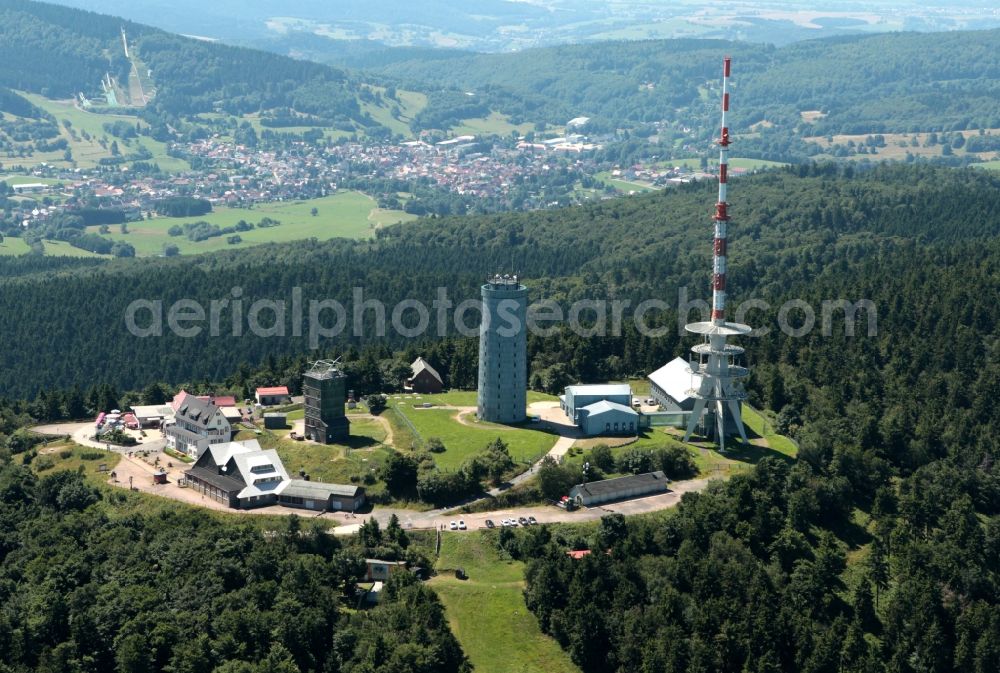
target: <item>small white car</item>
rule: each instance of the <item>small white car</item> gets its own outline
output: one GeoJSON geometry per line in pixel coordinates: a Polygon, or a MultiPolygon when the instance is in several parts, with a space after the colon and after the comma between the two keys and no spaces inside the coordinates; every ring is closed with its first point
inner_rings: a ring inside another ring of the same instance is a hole
{"type": "Polygon", "coordinates": [[[458,526],[457,522],[453,521],[452,520],[449,524],[449,529],[452,530],[457,530],[458,526]]]}
{"type": "Polygon", "coordinates": [[[467,526],[464,520],[459,520],[458,523],[458,529],[461,530],[466,530],[467,526]]]}

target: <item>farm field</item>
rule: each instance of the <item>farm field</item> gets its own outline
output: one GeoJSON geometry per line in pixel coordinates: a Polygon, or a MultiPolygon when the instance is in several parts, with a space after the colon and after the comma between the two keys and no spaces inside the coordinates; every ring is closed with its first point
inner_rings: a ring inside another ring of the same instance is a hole
{"type": "Polygon", "coordinates": [[[452,127],[450,132],[456,135],[510,135],[511,132],[515,131],[523,135],[534,129],[534,124],[529,123],[513,124],[506,115],[496,112],[492,112],[486,117],[465,119],[458,125],[452,127]]]}
{"type": "Polygon", "coordinates": [[[579,673],[578,669],[554,640],[540,631],[537,620],[527,609],[523,596],[523,562],[501,560],[494,545],[496,535],[492,533],[443,534],[441,553],[435,568],[439,574],[428,583],[444,604],[449,624],[477,673],[579,673]],[[457,580],[454,575],[455,568],[462,568],[469,577],[465,580],[457,580]]]}
{"type": "Polygon", "coordinates": [[[613,178],[610,172],[605,171],[594,174],[595,179],[599,180],[626,194],[631,193],[641,193],[651,191],[655,189],[652,185],[644,183],[634,182],[613,178]]]}
{"type": "MultiPolygon", "coordinates": [[[[942,144],[927,145],[931,132],[925,133],[889,133],[879,134],[885,139],[885,146],[876,148],[877,154],[859,154],[849,158],[858,159],[868,158],[873,160],[884,159],[904,160],[908,154],[919,157],[942,156],[942,144]]],[[[824,149],[835,145],[847,145],[850,141],[857,145],[863,145],[872,134],[850,135],[814,136],[803,138],[805,142],[814,142],[824,149]]],[[[1000,153],[991,151],[978,153],[968,153],[964,147],[951,149],[952,155],[960,157],[967,156],[985,161],[1000,160],[1000,153]]],[[[965,130],[953,132],[967,138],[981,134],[978,130],[965,130]]],[[[1000,129],[984,129],[984,133],[995,135],[1000,134],[1000,129]]]]}
{"type": "MultiPolygon", "coordinates": [[[[730,157],[728,163],[730,167],[748,170],[756,170],[766,168],[784,167],[790,164],[781,162],[757,159],[730,157]]],[[[699,158],[685,158],[683,159],[674,159],[666,161],[660,163],[661,166],[669,167],[680,166],[695,170],[700,169],[701,164],[699,158]]],[[[711,158],[708,161],[708,167],[718,166],[718,162],[717,158],[711,158]]]]}
{"type": "MultiPolygon", "coordinates": [[[[311,238],[328,239],[337,237],[364,238],[372,236],[375,229],[386,225],[413,220],[415,216],[400,211],[379,209],[372,198],[359,192],[342,192],[325,198],[290,202],[275,202],[247,209],[221,207],[204,216],[191,218],[161,218],[128,224],[129,233],[123,235],[117,226],[111,227],[106,237],[131,243],[139,256],[153,256],[162,254],[165,245],[172,244],[177,245],[181,254],[193,254],[274,242],[283,242],[311,238]],[[197,242],[190,241],[184,236],[170,236],[168,231],[172,226],[199,221],[203,221],[223,227],[233,226],[241,219],[256,225],[264,216],[282,222],[278,226],[239,232],[242,241],[234,246],[227,243],[228,236],[220,236],[197,242]],[[317,215],[311,215],[311,208],[317,208],[317,215]]],[[[100,227],[92,226],[87,231],[98,232],[100,227]]]]}
{"type": "Polygon", "coordinates": [[[0,175],[0,182],[5,182],[8,186],[12,186],[24,184],[33,184],[62,185],[67,181],[54,178],[40,177],[9,174],[11,175],[0,175]]]}
{"type": "MultiPolygon", "coordinates": [[[[403,90],[396,90],[396,101],[384,99],[389,107],[384,107],[369,103],[363,103],[362,110],[369,113],[374,120],[388,128],[394,133],[408,138],[413,136],[409,124],[413,119],[427,104],[427,98],[425,94],[403,90]],[[393,116],[393,107],[399,107],[399,113],[398,117],[393,116]]],[[[384,95],[386,91],[384,87],[371,87],[375,90],[384,95]]]]}
{"type": "MultiPolygon", "coordinates": [[[[44,240],[43,243],[46,256],[91,257],[105,257],[94,253],[71,246],[67,242],[44,240]]],[[[22,238],[6,236],[0,244],[0,256],[11,256],[28,254],[31,250],[22,238]]]]}

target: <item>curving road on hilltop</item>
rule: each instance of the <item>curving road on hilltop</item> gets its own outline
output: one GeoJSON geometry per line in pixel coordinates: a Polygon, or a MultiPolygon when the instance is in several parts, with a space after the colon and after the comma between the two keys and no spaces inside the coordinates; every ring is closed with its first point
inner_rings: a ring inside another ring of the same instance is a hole
{"type": "MultiPolygon", "coordinates": [[[[462,514],[459,507],[421,511],[401,508],[377,507],[371,513],[356,515],[343,512],[314,512],[275,505],[251,510],[234,510],[191,489],[178,487],[178,482],[187,466],[176,462],[166,465],[171,460],[166,456],[161,456],[161,466],[166,467],[168,484],[153,484],[154,466],[129,452],[146,449],[157,451],[163,440],[156,439],[130,449],[112,448],[122,456],[114,471],[116,477],[107,479],[109,485],[138,491],[172,499],[183,503],[242,516],[265,515],[292,515],[321,519],[336,524],[335,535],[348,535],[354,533],[364,520],[373,518],[384,526],[394,514],[406,529],[448,529],[452,521],[464,520],[468,530],[484,529],[486,519],[498,523],[503,520],[534,516],[539,523],[557,523],[591,521],[610,513],[619,513],[626,516],[651,513],[675,507],[685,493],[702,491],[709,485],[710,479],[697,479],[673,482],[667,492],[588,508],[584,507],[571,512],[555,506],[537,506],[500,509],[494,511],[462,514]]],[[[557,404],[544,402],[531,405],[532,413],[540,416],[542,422],[560,436],[546,455],[560,460],[579,437],[576,427],[568,426],[557,404]]],[[[94,425],[89,422],[41,425],[31,429],[35,432],[47,435],[67,435],[83,446],[105,449],[107,445],[88,439],[94,425]]],[[[541,460],[503,486],[488,492],[494,496],[532,477],[541,460]]],[[[459,412],[467,412],[469,408],[455,407],[459,412]]]]}

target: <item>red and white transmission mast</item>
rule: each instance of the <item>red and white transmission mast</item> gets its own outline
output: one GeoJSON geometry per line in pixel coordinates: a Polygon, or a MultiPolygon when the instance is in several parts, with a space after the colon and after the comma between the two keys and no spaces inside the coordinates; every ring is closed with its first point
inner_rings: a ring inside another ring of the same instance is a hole
{"type": "Polygon", "coordinates": [[[712,289],[713,297],[711,321],[687,324],[685,328],[688,332],[703,336],[703,342],[693,347],[688,370],[692,375],[693,387],[687,393],[696,401],[686,428],[685,441],[689,439],[705,416],[704,434],[713,436],[723,452],[727,435],[738,434],[746,444],[747,438],[741,415],[740,402],[747,397],[739,381],[749,373],[746,367],[734,365],[734,358],[743,354],[744,348],[726,343],[727,337],[745,335],[753,331],[749,326],[726,321],[727,229],[729,221],[727,194],[728,168],[728,148],[731,143],[727,119],[729,108],[729,80],[731,68],[731,58],[724,58],[721,134],[718,143],[720,148],[718,200],[715,207],[714,227],[712,289]],[[710,422],[710,416],[714,416],[714,423],[710,422]]]}

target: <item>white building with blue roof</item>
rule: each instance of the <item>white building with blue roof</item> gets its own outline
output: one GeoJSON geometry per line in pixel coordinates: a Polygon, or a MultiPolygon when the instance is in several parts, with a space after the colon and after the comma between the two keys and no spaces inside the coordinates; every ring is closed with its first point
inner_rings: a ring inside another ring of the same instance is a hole
{"type": "Polygon", "coordinates": [[[632,407],[632,392],[629,384],[592,384],[590,385],[573,385],[566,387],[564,394],[560,396],[561,407],[568,419],[586,435],[617,434],[636,434],[639,427],[639,415],[632,407]]]}

